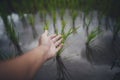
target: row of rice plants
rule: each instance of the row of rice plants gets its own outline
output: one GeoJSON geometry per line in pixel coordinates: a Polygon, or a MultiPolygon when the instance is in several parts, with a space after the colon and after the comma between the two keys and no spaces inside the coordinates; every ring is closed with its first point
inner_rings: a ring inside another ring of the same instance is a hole
{"type": "Polygon", "coordinates": [[[15,31],[12,20],[12,18],[11,16],[9,21],[8,19],[5,15],[4,18],[2,15],[2,19],[4,20],[5,25],[6,33],[13,44],[14,44],[15,48],[16,50],[17,48],[18,54],[19,55],[21,55],[23,53],[21,48],[19,44],[19,39],[15,31]]]}

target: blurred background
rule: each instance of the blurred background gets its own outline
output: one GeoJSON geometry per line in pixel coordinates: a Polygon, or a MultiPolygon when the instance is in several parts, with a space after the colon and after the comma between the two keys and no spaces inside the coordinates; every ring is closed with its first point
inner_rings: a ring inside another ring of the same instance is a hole
{"type": "Polygon", "coordinates": [[[40,69],[36,75],[35,80],[120,80],[120,0],[0,0],[0,60],[8,60],[16,57],[17,56],[21,55],[30,50],[34,48],[38,45],[38,41],[41,35],[44,31],[45,29],[49,29],[49,34],[58,33],[58,34],[62,34],[64,39],[64,51],[60,52],[63,54],[59,54],[60,58],[56,57],[56,61],[55,59],[53,59],[44,64],[42,68],[40,69]]]}

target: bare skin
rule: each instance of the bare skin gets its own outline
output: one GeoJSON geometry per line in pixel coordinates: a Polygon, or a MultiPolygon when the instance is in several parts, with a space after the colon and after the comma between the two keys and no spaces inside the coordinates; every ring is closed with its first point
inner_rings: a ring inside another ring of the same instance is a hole
{"type": "Polygon", "coordinates": [[[48,60],[54,57],[58,51],[62,48],[62,42],[61,44],[62,40],[61,35],[54,35],[56,34],[49,36],[48,35],[48,31],[45,31],[42,35],[39,41],[39,46],[28,52],[21,56],[17,57],[17,58],[5,61],[1,61],[0,64],[0,80],[33,80],[35,75],[42,65],[48,60]]]}

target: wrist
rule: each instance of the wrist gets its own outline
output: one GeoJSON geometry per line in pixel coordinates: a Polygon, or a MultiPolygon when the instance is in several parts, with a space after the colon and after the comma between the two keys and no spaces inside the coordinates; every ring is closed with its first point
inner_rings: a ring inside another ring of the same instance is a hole
{"type": "Polygon", "coordinates": [[[42,54],[41,54],[44,61],[47,61],[47,59],[49,47],[48,47],[44,45],[40,45],[39,47],[38,45],[39,52],[42,52],[42,54]]]}

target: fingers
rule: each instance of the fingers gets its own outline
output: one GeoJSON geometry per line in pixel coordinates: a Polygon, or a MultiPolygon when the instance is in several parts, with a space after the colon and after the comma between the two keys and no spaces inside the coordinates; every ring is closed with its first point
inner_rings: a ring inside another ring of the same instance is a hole
{"type": "Polygon", "coordinates": [[[56,36],[51,40],[55,43],[63,36],[59,35],[56,35],[58,36],[56,36]]]}
{"type": "Polygon", "coordinates": [[[63,46],[63,44],[61,44],[57,47],[56,52],[58,52],[63,46]]]}
{"type": "Polygon", "coordinates": [[[60,39],[59,40],[55,42],[55,45],[56,47],[60,45],[61,44],[63,39],[62,38],[60,39]]]}
{"type": "Polygon", "coordinates": [[[52,39],[56,37],[57,35],[56,34],[52,34],[50,37],[50,39],[52,39]]]}

